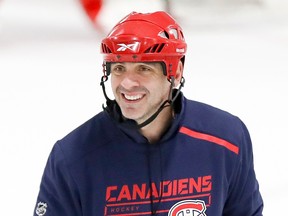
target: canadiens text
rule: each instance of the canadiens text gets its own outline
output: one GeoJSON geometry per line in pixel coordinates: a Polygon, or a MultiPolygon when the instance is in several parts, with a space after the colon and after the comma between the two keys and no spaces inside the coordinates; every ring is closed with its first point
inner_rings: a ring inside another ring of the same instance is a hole
{"type": "Polygon", "coordinates": [[[129,201],[150,199],[152,197],[157,198],[161,196],[162,198],[169,197],[197,194],[211,192],[212,188],[212,178],[211,174],[206,176],[203,176],[195,178],[187,178],[172,180],[163,181],[157,184],[152,182],[151,186],[145,183],[141,184],[126,185],[118,186],[110,186],[106,188],[106,200],[108,203],[115,202],[129,201]]]}

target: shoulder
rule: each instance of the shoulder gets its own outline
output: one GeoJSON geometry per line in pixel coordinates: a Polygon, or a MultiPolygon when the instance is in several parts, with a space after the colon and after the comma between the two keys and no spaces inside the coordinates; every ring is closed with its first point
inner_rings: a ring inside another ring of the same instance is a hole
{"type": "Polygon", "coordinates": [[[193,119],[197,120],[198,121],[207,121],[210,123],[226,123],[237,122],[241,121],[238,117],[233,114],[229,113],[229,112],[213,106],[208,104],[196,101],[190,100],[185,98],[184,100],[185,114],[190,114],[191,118],[193,115],[193,119]]]}
{"type": "Polygon", "coordinates": [[[214,136],[218,138],[223,139],[229,142],[231,142],[238,146],[240,145],[243,140],[243,137],[249,138],[248,130],[245,125],[239,117],[226,111],[210,105],[201,102],[185,99],[184,100],[184,112],[183,125],[191,129],[205,134],[214,136]]]}
{"type": "Polygon", "coordinates": [[[76,161],[84,156],[89,154],[91,152],[95,151],[103,146],[108,144],[114,137],[113,135],[117,136],[117,128],[109,116],[106,112],[101,112],[78,127],[62,138],[62,139],[58,140],[56,144],[61,152],[68,162],[76,161]]]}

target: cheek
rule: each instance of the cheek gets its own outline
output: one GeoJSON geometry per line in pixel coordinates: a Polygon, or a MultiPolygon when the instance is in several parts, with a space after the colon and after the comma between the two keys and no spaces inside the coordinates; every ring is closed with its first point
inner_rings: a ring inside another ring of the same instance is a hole
{"type": "Polygon", "coordinates": [[[164,99],[162,98],[167,99],[168,96],[170,92],[170,83],[166,80],[159,82],[154,85],[153,90],[158,97],[164,99]]]}
{"type": "Polygon", "coordinates": [[[112,93],[113,91],[114,96],[116,96],[116,90],[119,85],[119,81],[112,76],[111,77],[111,82],[110,82],[112,93]]]}

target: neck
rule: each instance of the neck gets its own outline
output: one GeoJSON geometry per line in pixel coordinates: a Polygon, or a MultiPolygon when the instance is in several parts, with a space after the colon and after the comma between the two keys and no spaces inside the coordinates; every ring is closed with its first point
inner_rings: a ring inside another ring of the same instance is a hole
{"type": "Polygon", "coordinates": [[[169,107],[165,107],[153,121],[147,125],[139,129],[140,133],[148,139],[150,143],[154,143],[160,140],[162,136],[167,130],[170,126],[173,118],[173,111],[171,106],[167,106],[169,107]]]}

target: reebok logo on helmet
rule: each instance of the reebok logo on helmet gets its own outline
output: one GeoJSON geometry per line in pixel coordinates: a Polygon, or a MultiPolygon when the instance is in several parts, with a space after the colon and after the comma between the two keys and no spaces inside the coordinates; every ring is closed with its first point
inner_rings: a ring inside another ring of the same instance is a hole
{"type": "Polygon", "coordinates": [[[140,42],[139,44],[139,42],[134,42],[136,43],[126,44],[124,43],[116,44],[120,47],[116,50],[120,52],[122,51],[123,52],[127,50],[127,49],[133,51],[133,52],[137,52],[139,47],[140,42]]]}

